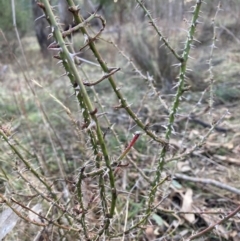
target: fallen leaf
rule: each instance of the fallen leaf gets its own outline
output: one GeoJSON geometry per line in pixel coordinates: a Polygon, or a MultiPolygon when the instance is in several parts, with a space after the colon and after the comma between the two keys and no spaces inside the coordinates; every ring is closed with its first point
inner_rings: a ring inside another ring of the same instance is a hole
{"type": "Polygon", "coordinates": [[[35,213],[31,212],[30,210],[28,216],[30,220],[32,220],[32,221],[41,222],[41,220],[38,215],[36,214],[35,213],[41,213],[42,210],[42,204],[41,203],[38,203],[32,207],[31,210],[33,210],[35,213]]]}
{"type": "Polygon", "coordinates": [[[154,227],[152,226],[148,226],[145,231],[146,236],[148,241],[151,241],[155,240],[156,236],[154,233],[154,227]]]}
{"type": "MultiPolygon", "coordinates": [[[[14,213],[11,208],[6,208],[0,215],[0,240],[4,240],[3,239],[7,234],[11,232],[16,225],[18,220],[21,219],[17,216],[18,215],[14,213]]],[[[22,209],[19,207],[15,207],[16,210],[19,211],[22,209]]]]}
{"type": "MultiPolygon", "coordinates": [[[[179,211],[184,212],[192,212],[192,204],[193,202],[192,197],[193,193],[192,189],[188,188],[186,191],[185,195],[182,195],[183,200],[181,210],[179,211]]],[[[188,222],[193,223],[195,220],[195,215],[191,213],[187,213],[189,214],[183,214],[184,217],[188,222]]]]}
{"type": "Polygon", "coordinates": [[[181,161],[183,162],[178,162],[177,165],[179,171],[182,172],[186,172],[191,171],[191,168],[188,161],[181,161]]]}

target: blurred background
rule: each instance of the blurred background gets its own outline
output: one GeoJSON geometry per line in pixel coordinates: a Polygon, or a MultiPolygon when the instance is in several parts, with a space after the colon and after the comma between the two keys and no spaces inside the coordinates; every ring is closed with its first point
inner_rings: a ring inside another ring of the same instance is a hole
{"type": "MultiPolygon", "coordinates": [[[[168,92],[173,84],[177,74],[178,70],[171,68],[174,63],[173,57],[167,52],[165,48],[161,48],[161,44],[149,24],[142,10],[137,7],[135,1],[121,1],[105,0],[98,1],[90,0],[80,1],[76,1],[79,5],[81,14],[86,18],[91,13],[97,10],[107,21],[107,26],[104,33],[107,37],[112,38],[123,49],[128,52],[131,57],[135,62],[143,71],[153,75],[157,85],[168,92]]],[[[230,0],[221,2],[221,10],[215,21],[217,26],[216,31],[217,44],[220,54],[213,59],[216,73],[225,66],[222,64],[231,64],[232,68],[227,68],[227,79],[233,81],[237,76],[234,59],[238,59],[238,51],[234,50],[239,43],[239,34],[238,27],[240,2],[237,0],[230,0]],[[233,50],[226,53],[226,49],[233,50]]],[[[186,34],[184,29],[186,29],[191,16],[190,11],[194,1],[174,0],[164,0],[160,3],[156,0],[146,1],[146,5],[160,29],[180,54],[186,34]]],[[[39,55],[39,46],[44,58],[50,56],[47,47],[51,41],[46,39],[49,33],[46,20],[42,19],[35,22],[34,20],[43,14],[34,1],[21,0],[15,2],[16,24],[20,37],[25,45],[25,50],[27,54],[39,55]]],[[[204,81],[199,81],[207,77],[207,72],[208,46],[211,45],[213,35],[212,20],[215,14],[219,1],[206,1],[202,8],[202,22],[199,26],[198,32],[196,38],[201,44],[195,42],[196,51],[194,51],[194,55],[195,61],[191,63],[191,67],[194,71],[189,74],[189,80],[194,90],[203,90],[206,86],[204,81]]],[[[1,0],[1,14],[0,27],[7,39],[8,48],[1,35],[0,56],[2,65],[7,63],[9,55],[7,49],[15,54],[19,52],[19,48],[15,34],[12,17],[11,1],[7,1],[1,0]]],[[[65,0],[52,1],[52,5],[55,6],[55,11],[64,27],[66,28],[73,23],[71,15],[65,9],[67,8],[65,0]]],[[[96,31],[99,27],[100,22],[96,20],[90,24],[96,31]]],[[[223,82],[223,75],[217,74],[216,79],[223,82]]],[[[80,45],[79,40],[76,40],[76,48],[80,45]]],[[[114,50],[112,52],[111,56],[115,56],[114,50]]],[[[225,82],[228,88],[230,84],[225,82]]]]}

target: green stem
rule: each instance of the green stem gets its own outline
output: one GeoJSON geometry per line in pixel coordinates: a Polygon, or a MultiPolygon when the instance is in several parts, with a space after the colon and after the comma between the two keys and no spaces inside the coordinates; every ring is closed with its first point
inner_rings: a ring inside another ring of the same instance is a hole
{"type": "MultiPolygon", "coordinates": [[[[175,116],[178,110],[180,103],[181,97],[185,91],[184,88],[185,77],[186,71],[186,67],[193,38],[196,28],[197,24],[197,20],[199,16],[200,9],[202,1],[198,0],[196,6],[194,7],[193,16],[188,34],[187,39],[181,58],[182,59],[180,67],[179,81],[177,85],[178,86],[176,95],[172,106],[170,111],[168,123],[166,132],[165,137],[168,142],[169,142],[173,129],[174,122],[175,120],[175,116]]],[[[168,147],[168,145],[164,145],[160,153],[156,175],[152,188],[149,195],[148,206],[148,211],[151,210],[152,203],[154,202],[155,195],[157,191],[157,189],[161,175],[165,162],[165,158],[167,153],[168,147]]]]}
{"type": "MultiPolygon", "coordinates": [[[[116,203],[117,196],[116,192],[115,183],[115,179],[110,160],[106,146],[100,126],[98,120],[96,116],[96,111],[93,106],[78,72],[77,68],[75,64],[74,55],[69,52],[59,27],[56,22],[56,20],[51,7],[48,0],[42,0],[42,3],[38,5],[44,10],[48,21],[49,21],[51,30],[54,37],[57,41],[57,43],[51,45],[51,49],[60,50],[60,57],[66,70],[67,74],[71,81],[73,85],[77,84],[80,88],[80,91],[78,95],[78,99],[81,106],[84,107],[83,112],[85,119],[89,123],[88,131],[92,129],[91,125],[95,127],[98,143],[96,141],[93,133],[89,132],[91,140],[97,160],[95,161],[100,162],[100,154],[98,151],[97,144],[101,147],[102,154],[104,158],[105,163],[108,170],[108,174],[110,183],[111,191],[112,196],[110,209],[109,214],[105,213],[105,218],[108,224],[107,229],[110,223],[108,219],[113,217],[116,203]]],[[[73,14],[75,18],[76,23],[80,24],[83,22],[80,18],[78,14],[78,9],[74,5],[73,1],[68,1],[69,5],[69,9],[73,14]]],[[[101,188],[101,197],[105,197],[104,183],[101,183],[105,180],[100,176],[101,188]]],[[[104,203],[103,207],[103,211],[107,212],[107,202],[104,200],[101,201],[104,203]]],[[[85,29],[82,26],[81,29],[85,29]]],[[[107,72],[107,70],[104,71],[107,72]]]]}
{"type": "MultiPolygon", "coordinates": [[[[92,119],[96,124],[96,130],[99,143],[102,151],[106,166],[107,166],[112,196],[112,200],[110,209],[109,214],[109,218],[112,218],[114,213],[116,203],[117,195],[115,185],[115,179],[113,171],[111,166],[111,162],[106,148],[105,141],[103,137],[102,132],[97,120],[96,115],[92,115],[92,119]]],[[[108,73],[109,71],[106,65],[97,51],[95,47],[95,46],[94,42],[91,42],[91,38],[90,38],[88,33],[84,27],[81,28],[82,33],[88,36],[89,42],[90,40],[89,45],[91,49],[98,61],[104,71],[104,72],[108,73]]],[[[76,23],[79,24],[83,22],[83,18],[79,15],[79,12],[74,3],[72,0],[67,0],[69,6],[69,10],[72,12],[76,23]]],[[[80,84],[78,80],[77,81],[78,85],[79,83],[80,89],[84,89],[86,91],[83,83],[80,84]]],[[[87,101],[86,103],[87,105],[90,111],[91,112],[95,112],[94,111],[87,101]]],[[[83,92],[84,96],[85,92],[83,92]]]]}
{"type": "MultiPolygon", "coordinates": [[[[108,79],[111,86],[119,100],[120,104],[119,108],[124,108],[128,114],[141,129],[149,136],[154,140],[164,145],[166,144],[165,140],[164,140],[157,136],[151,131],[147,128],[147,127],[137,116],[131,109],[128,104],[126,100],[121,93],[118,88],[112,75],[108,79]]],[[[105,62],[97,49],[95,44],[85,27],[81,27],[83,28],[80,28],[82,33],[86,36],[88,37],[89,44],[88,42],[88,44],[96,59],[99,63],[104,73],[109,73],[110,71],[106,63],[105,62]]],[[[70,6],[69,10],[73,13],[74,19],[77,24],[84,22],[84,21],[78,10],[74,4],[73,0],[65,0],[67,1],[69,6],[70,6]]]]}
{"type": "Polygon", "coordinates": [[[149,18],[150,22],[149,22],[154,28],[156,32],[160,38],[161,41],[163,41],[164,45],[170,50],[175,57],[175,58],[181,62],[182,61],[182,57],[179,56],[176,52],[170,45],[168,42],[168,40],[163,36],[161,32],[158,28],[148,9],[145,6],[141,0],[136,0],[137,2],[146,14],[147,17],[149,18]]]}

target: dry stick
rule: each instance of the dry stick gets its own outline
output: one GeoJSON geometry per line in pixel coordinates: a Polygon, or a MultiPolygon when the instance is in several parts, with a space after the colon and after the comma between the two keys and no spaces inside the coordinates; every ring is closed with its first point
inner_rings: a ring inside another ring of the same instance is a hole
{"type": "Polygon", "coordinates": [[[45,217],[42,216],[26,206],[23,205],[12,198],[11,197],[11,201],[17,204],[23,208],[28,210],[29,211],[30,211],[36,215],[39,216],[40,219],[43,219],[47,221],[48,223],[41,222],[41,223],[30,219],[27,217],[26,217],[12,206],[10,202],[1,194],[0,193],[0,198],[3,200],[0,202],[3,202],[18,216],[22,219],[26,221],[27,223],[31,223],[38,226],[42,226],[45,227],[49,225],[50,223],[53,224],[62,229],[68,230],[68,231],[72,230],[77,232],[81,231],[81,230],[73,228],[72,226],[67,226],[61,225],[51,220],[49,220],[45,217]]]}
{"type": "Polygon", "coordinates": [[[103,81],[103,80],[108,78],[115,73],[120,70],[120,68],[116,68],[114,69],[109,73],[108,73],[103,76],[98,80],[94,82],[90,83],[92,82],[84,82],[82,83],[86,86],[93,86],[98,84],[103,81]]]}
{"type": "Polygon", "coordinates": [[[212,185],[221,189],[224,189],[233,193],[240,195],[240,190],[236,188],[230,186],[212,179],[198,178],[185,175],[176,173],[178,174],[175,174],[174,177],[176,177],[176,178],[188,181],[199,183],[207,184],[212,185]]]}
{"type": "Polygon", "coordinates": [[[188,211],[190,212],[179,211],[167,209],[161,208],[157,208],[157,211],[160,212],[166,213],[169,214],[177,214],[175,215],[182,214],[199,214],[197,215],[206,214],[213,214],[217,215],[222,214],[224,215],[226,213],[220,210],[218,211],[188,211]]]}
{"type": "Polygon", "coordinates": [[[226,111],[217,122],[213,124],[206,134],[202,138],[198,143],[189,150],[185,152],[184,153],[177,156],[166,159],[165,162],[169,162],[174,161],[181,159],[183,159],[185,158],[199,148],[202,147],[209,136],[213,131],[220,123],[225,117],[228,113],[228,110],[226,110],[226,111]]]}
{"type": "Polygon", "coordinates": [[[23,215],[22,215],[20,211],[19,211],[11,205],[11,203],[0,193],[1,203],[5,203],[17,216],[24,220],[28,223],[31,223],[38,226],[42,226],[44,227],[48,225],[44,223],[40,223],[33,220],[31,220],[23,215]]]}
{"type": "Polygon", "coordinates": [[[126,203],[126,212],[124,221],[124,225],[123,230],[124,230],[122,240],[123,241],[125,240],[125,232],[127,228],[128,213],[129,209],[129,203],[130,195],[137,186],[138,188],[138,185],[139,179],[138,179],[133,186],[129,192],[128,197],[126,203]]]}
{"type": "Polygon", "coordinates": [[[151,182],[150,178],[145,175],[145,173],[141,170],[142,169],[138,167],[137,163],[130,158],[126,159],[134,166],[137,171],[142,177],[142,178],[150,184],[151,184],[151,182]]]}
{"type": "Polygon", "coordinates": [[[98,169],[94,171],[86,173],[83,173],[82,178],[83,179],[92,177],[92,178],[100,175],[107,171],[107,169],[105,168],[101,168],[99,169],[98,169]]]}
{"type": "Polygon", "coordinates": [[[19,175],[35,192],[49,203],[54,206],[58,208],[58,209],[62,211],[62,213],[68,215],[67,218],[70,224],[73,224],[69,221],[69,217],[70,217],[75,220],[79,221],[76,217],[76,216],[71,213],[65,208],[61,205],[60,206],[57,202],[57,198],[53,199],[50,198],[40,191],[39,190],[39,189],[32,184],[30,180],[29,180],[22,174],[20,170],[17,170],[17,171],[19,175]]]}
{"type": "MultiPolygon", "coordinates": [[[[27,77],[24,72],[22,68],[22,67],[18,61],[16,57],[12,52],[9,46],[9,44],[2,30],[0,30],[0,32],[4,40],[7,45],[9,53],[10,54],[12,59],[16,61],[19,66],[22,70],[22,72],[24,76],[25,80],[30,88],[31,90],[31,87],[28,82],[27,77]]],[[[33,139],[33,134],[30,127],[28,122],[26,122],[27,126],[27,128],[32,139],[33,143],[33,145],[32,146],[35,151],[37,154],[36,144],[36,142],[34,138],[33,139]]],[[[22,45],[19,39],[19,44],[21,47],[21,51],[25,60],[25,64],[27,65],[26,59],[22,48],[22,45]]],[[[25,111],[24,109],[24,112],[19,106],[19,110],[22,115],[21,111],[23,111],[23,116],[27,119],[27,117],[25,111]]],[[[46,167],[45,163],[41,162],[38,156],[35,154],[36,159],[37,159],[41,166],[41,163],[46,167]]],[[[18,105],[17,99],[15,94],[14,93],[14,97],[17,107],[18,105]]],[[[16,27],[15,31],[17,36],[19,35],[16,27]]],[[[48,171],[47,167],[46,169],[45,167],[45,173],[49,172],[48,171]]],[[[41,153],[41,157],[43,161],[44,159],[41,153]]],[[[15,16],[15,14],[13,14],[13,19],[15,16]]],[[[14,10],[15,10],[14,6],[13,9],[14,10]]],[[[15,23],[15,20],[14,21],[15,23]]]]}
{"type": "Polygon", "coordinates": [[[213,113],[214,94],[213,86],[214,82],[214,75],[212,70],[213,68],[212,62],[213,60],[213,52],[216,47],[215,44],[216,40],[217,42],[216,32],[217,26],[216,28],[215,21],[218,13],[221,9],[220,6],[220,2],[218,6],[217,5],[217,10],[215,14],[215,15],[212,20],[213,30],[213,34],[212,43],[210,47],[210,56],[208,61],[209,69],[208,67],[210,83],[209,88],[209,102],[210,112],[209,110],[210,122],[213,123],[214,121],[213,115],[212,111],[213,113]]]}
{"type": "MultiPolygon", "coordinates": [[[[69,230],[67,231],[74,230],[78,232],[81,230],[77,229],[72,229],[72,226],[68,226],[60,225],[59,223],[52,221],[54,220],[49,220],[49,219],[41,215],[41,213],[38,213],[33,210],[30,208],[24,205],[12,198],[11,197],[11,201],[17,204],[23,208],[29,211],[30,212],[31,212],[38,216],[41,221],[42,224],[44,224],[44,226],[46,226],[50,224],[53,224],[58,227],[62,229],[69,230]],[[45,219],[47,222],[46,224],[44,221],[45,219]]],[[[25,221],[27,221],[36,225],[40,226],[42,226],[38,224],[40,224],[40,223],[30,219],[30,218],[25,217],[25,221]]],[[[21,219],[23,216],[22,214],[21,219]]]]}
{"type": "MultiPolygon", "coordinates": [[[[57,103],[64,109],[69,118],[76,130],[79,140],[82,142],[83,136],[82,138],[82,134],[80,130],[77,122],[73,116],[69,108],[64,105],[61,101],[48,91],[44,89],[42,85],[38,82],[36,80],[32,79],[31,81],[39,87],[43,89],[44,91],[45,92],[57,103]]],[[[83,153],[85,147],[79,146],[80,149],[83,153]]],[[[81,143],[82,144],[83,146],[83,143],[81,143]]]]}
{"type": "Polygon", "coordinates": [[[224,30],[235,39],[238,44],[240,44],[240,40],[231,30],[224,26],[220,24],[219,27],[220,28],[222,28],[224,30]]]}
{"type": "Polygon", "coordinates": [[[202,231],[194,235],[190,236],[187,240],[188,241],[193,240],[197,238],[201,237],[214,229],[216,226],[221,224],[225,222],[235,215],[240,211],[240,204],[235,210],[228,215],[226,216],[225,217],[214,224],[210,226],[202,231]]]}
{"type": "Polygon", "coordinates": [[[51,171],[50,171],[45,157],[43,152],[38,150],[38,141],[34,134],[34,132],[31,127],[27,111],[25,107],[26,107],[26,104],[23,97],[23,92],[21,88],[21,94],[20,96],[21,100],[18,99],[14,93],[16,100],[16,104],[18,106],[22,116],[24,117],[26,125],[26,128],[30,136],[29,137],[30,141],[30,145],[33,149],[36,157],[36,160],[41,169],[43,174],[47,176],[50,176],[51,171]],[[18,102],[17,101],[22,101],[19,103],[20,102],[18,102]],[[22,104],[20,103],[22,102],[23,102],[22,104]]]}
{"type": "Polygon", "coordinates": [[[192,109],[189,114],[186,121],[185,126],[183,133],[183,137],[181,141],[180,148],[182,148],[185,140],[186,138],[187,132],[187,128],[189,124],[191,117],[191,115],[195,113],[197,109],[199,104],[201,104],[202,101],[205,94],[206,94],[207,90],[207,87],[201,94],[200,99],[198,101],[192,109]]]}
{"type": "MultiPolygon", "coordinates": [[[[8,144],[11,149],[25,165],[26,168],[42,183],[47,189],[51,194],[52,192],[51,187],[48,185],[46,181],[41,178],[40,174],[36,171],[35,170],[30,164],[22,155],[14,145],[10,143],[11,139],[11,136],[9,137],[5,134],[3,130],[0,129],[0,133],[1,139],[2,139],[8,144]]],[[[55,198],[55,195],[54,196],[55,198]]]]}
{"type": "MultiPolygon", "coordinates": [[[[10,142],[9,138],[6,136],[4,136],[4,133],[0,133],[11,148],[17,155],[24,163],[27,168],[34,174],[37,179],[45,185],[49,192],[52,192],[51,189],[46,183],[34,169],[30,165],[24,158],[16,148],[10,142]]],[[[15,59],[17,63],[20,67],[22,70],[22,72],[26,81],[28,85],[31,90],[34,97],[38,106],[42,113],[44,118],[43,117],[44,121],[46,117],[46,122],[48,123],[56,137],[58,142],[61,147],[62,151],[63,149],[63,148],[60,141],[47,117],[46,113],[45,113],[43,108],[35,93],[34,89],[31,86],[29,82],[28,78],[25,73],[21,65],[13,54],[11,53],[12,55],[15,59]]],[[[22,45],[20,41],[15,20],[14,21],[14,23],[16,34],[18,38],[20,47],[21,47],[22,54],[25,60],[26,66],[28,66],[28,64],[25,56],[23,50],[22,45]]],[[[13,5],[13,19],[16,19],[15,18],[15,14],[14,1],[12,1],[13,5]]],[[[55,196],[54,194],[54,198],[55,200],[55,196]]]]}

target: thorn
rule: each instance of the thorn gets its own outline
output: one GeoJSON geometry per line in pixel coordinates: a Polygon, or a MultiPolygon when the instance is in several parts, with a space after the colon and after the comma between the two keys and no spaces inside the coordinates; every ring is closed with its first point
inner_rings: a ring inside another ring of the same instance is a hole
{"type": "Polygon", "coordinates": [[[123,106],[122,104],[118,105],[112,107],[116,110],[124,107],[123,106]]]}
{"type": "Polygon", "coordinates": [[[67,75],[67,72],[65,72],[65,73],[59,76],[59,78],[60,78],[67,75]]]}
{"type": "Polygon", "coordinates": [[[59,44],[54,41],[54,42],[50,44],[47,48],[50,50],[62,50],[62,49],[59,44]]]}
{"type": "Polygon", "coordinates": [[[52,48],[59,47],[59,46],[56,42],[57,41],[52,42],[47,48],[52,48]]]}
{"type": "Polygon", "coordinates": [[[63,59],[58,55],[54,55],[53,58],[55,58],[61,60],[63,59]]]}
{"type": "Polygon", "coordinates": [[[59,65],[57,64],[62,64],[63,62],[63,60],[60,60],[55,64],[59,65]]]}
{"type": "Polygon", "coordinates": [[[185,92],[190,90],[192,86],[190,85],[186,86],[182,89],[182,92],[185,92]]]}
{"type": "Polygon", "coordinates": [[[45,15],[44,14],[34,20],[34,22],[35,22],[43,18],[45,18],[45,15]]]}

